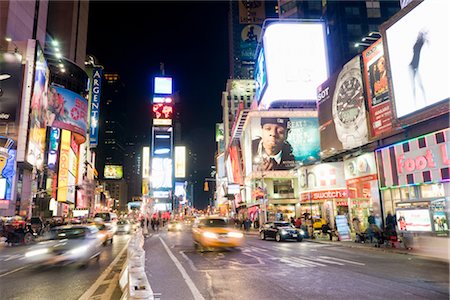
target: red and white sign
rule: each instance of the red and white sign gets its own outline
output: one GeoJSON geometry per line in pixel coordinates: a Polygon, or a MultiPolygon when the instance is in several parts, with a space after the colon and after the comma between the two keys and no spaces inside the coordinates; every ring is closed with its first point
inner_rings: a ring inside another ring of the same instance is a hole
{"type": "Polygon", "coordinates": [[[344,159],[344,170],[346,182],[347,185],[352,184],[369,181],[377,179],[377,173],[376,166],[375,157],[374,153],[365,153],[365,154],[349,159],[344,159]]]}
{"type": "Polygon", "coordinates": [[[386,187],[401,186],[420,183],[450,181],[449,173],[450,157],[448,142],[450,139],[450,129],[442,130],[419,138],[409,140],[399,144],[377,150],[377,162],[382,173],[380,176],[380,187],[386,187]]]}
{"type": "Polygon", "coordinates": [[[332,190],[313,191],[307,192],[302,192],[300,196],[302,202],[322,200],[331,199],[347,199],[349,196],[347,189],[334,189],[332,190]]]}
{"type": "Polygon", "coordinates": [[[324,163],[300,168],[299,170],[300,174],[299,178],[301,191],[316,190],[321,189],[325,190],[334,189],[340,189],[345,188],[344,173],[344,166],[342,162],[338,162],[334,163],[324,163]]]}

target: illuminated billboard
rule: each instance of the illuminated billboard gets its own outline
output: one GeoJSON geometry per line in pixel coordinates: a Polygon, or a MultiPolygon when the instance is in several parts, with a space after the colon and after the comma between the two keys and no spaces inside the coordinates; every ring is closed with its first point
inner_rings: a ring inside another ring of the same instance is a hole
{"type": "Polygon", "coordinates": [[[172,99],[171,97],[155,96],[154,95],[152,103],[153,102],[154,103],[172,103],[172,99]]]}
{"type": "Polygon", "coordinates": [[[70,131],[62,130],[61,135],[60,151],[59,168],[58,177],[58,181],[57,202],[66,202],[68,197],[69,174],[70,148],[71,135],[70,131]]]}
{"type": "MultiPolygon", "coordinates": [[[[448,100],[450,96],[450,73],[449,62],[450,44],[448,38],[450,34],[450,28],[447,21],[450,17],[450,1],[424,1],[419,3],[411,4],[411,10],[406,9],[394,17],[385,27],[385,42],[391,74],[396,116],[400,118],[405,117],[415,112],[441,102],[446,106],[446,110],[440,112],[448,112],[448,100]]],[[[427,115],[426,118],[432,117],[434,115],[427,115]]]]}
{"type": "Polygon", "coordinates": [[[254,75],[255,83],[256,86],[255,91],[255,97],[256,101],[259,101],[261,96],[265,90],[265,89],[267,85],[267,75],[265,59],[264,53],[264,49],[262,48],[261,47],[256,63],[254,75]]]}
{"type": "Polygon", "coordinates": [[[366,92],[368,105],[370,124],[369,128],[371,137],[374,138],[384,133],[390,132],[392,128],[392,117],[391,102],[389,96],[389,87],[387,67],[381,38],[361,53],[362,54],[364,65],[364,78],[366,85],[366,92]]]}
{"type": "Polygon", "coordinates": [[[263,84],[265,77],[267,80],[267,88],[261,93],[260,100],[260,108],[265,109],[272,107],[275,102],[288,103],[295,103],[295,105],[305,105],[314,106],[316,102],[316,88],[328,78],[328,61],[326,45],[326,28],[324,22],[303,22],[293,21],[273,22],[266,26],[263,36],[263,44],[266,75],[262,71],[260,77],[261,77],[260,84],[263,84]]]}
{"type": "Polygon", "coordinates": [[[172,156],[172,132],[170,127],[153,127],[152,144],[152,155],[155,156],[163,156],[167,157],[172,156]]]}
{"type": "Polygon", "coordinates": [[[184,146],[176,146],[175,149],[175,178],[185,178],[186,176],[186,147],[184,146]]]}
{"type": "Polygon", "coordinates": [[[21,56],[16,53],[0,53],[0,68],[1,72],[0,77],[0,120],[3,122],[14,122],[16,119],[17,110],[19,106],[23,80],[21,56]]]}
{"type": "Polygon", "coordinates": [[[57,171],[57,165],[59,154],[59,149],[61,130],[58,128],[51,127],[50,132],[50,139],[48,149],[48,153],[47,164],[49,169],[53,171],[57,171]]]}
{"type": "Polygon", "coordinates": [[[172,158],[167,158],[153,157],[151,167],[151,171],[152,177],[151,182],[153,189],[166,188],[172,188],[172,158]]]}
{"type": "Polygon", "coordinates": [[[173,107],[171,104],[163,103],[156,103],[152,105],[153,120],[154,119],[172,119],[173,117],[173,107]]]}
{"type": "Polygon", "coordinates": [[[319,160],[320,145],[317,114],[313,112],[310,117],[294,117],[270,115],[251,118],[251,141],[246,139],[246,154],[251,149],[251,161],[253,165],[253,170],[263,171],[282,170],[290,170],[301,164],[313,163],[319,160]]]}
{"type": "Polygon", "coordinates": [[[122,179],[123,177],[123,167],[120,165],[105,165],[104,170],[104,178],[107,179],[122,179]]]}
{"type": "Polygon", "coordinates": [[[14,141],[10,138],[4,136],[0,136],[0,200],[12,200],[12,194],[14,182],[14,178],[16,171],[16,145],[14,141]]]}
{"type": "Polygon", "coordinates": [[[91,147],[96,147],[98,143],[98,124],[100,104],[101,86],[102,81],[103,67],[93,68],[92,82],[91,87],[91,96],[90,119],[90,123],[89,121],[90,128],[89,132],[90,144],[91,147]]]}
{"type": "Polygon", "coordinates": [[[161,94],[168,95],[172,94],[172,78],[170,77],[155,77],[154,80],[154,94],[161,94]]]}
{"type": "Polygon", "coordinates": [[[318,101],[318,113],[320,129],[320,141],[322,156],[323,158],[328,157],[340,152],[361,146],[368,143],[368,133],[365,101],[360,62],[360,57],[358,55],[343,66],[342,70],[334,74],[326,81],[318,87],[317,95],[318,101]]]}
{"type": "Polygon", "coordinates": [[[37,169],[42,170],[44,162],[44,157],[46,134],[46,128],[48,124],[47,99],[50,73],[42,49],[37,42],[36,47],[35,71],[34,76],[34,83],[32,91],[30,109],[30,113],[29,132],[27,154],[26,158],[29,163],[37,168],[37,169]]]}
{"type": "Polygon", "coordinates": [[[80,144],[86,140],[87,126],[88,101],[80,95],[69,90],[56,86],[50,86],[49,91],[48,103],[49,109],[47,125],[68,130],[77,134],[79,138],[77,139],[80,144]]]}

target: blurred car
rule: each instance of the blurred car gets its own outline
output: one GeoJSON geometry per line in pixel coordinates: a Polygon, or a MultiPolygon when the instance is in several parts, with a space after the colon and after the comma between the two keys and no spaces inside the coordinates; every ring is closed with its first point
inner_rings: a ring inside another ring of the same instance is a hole
{"type": "Polygon", "coordinates": [[[184,222],[185,225],[188,226],[193,226],[196,220],[196,218],[194,217],[185,217],[184,222]]]}
{"type": "Polygon", "coordinates": [[[313,217],[313,229],[316,230],[321,230],[323,225],[325,225],[328,223],[325,220],[325,219],[318,217],[313,217]]]}
{"type": "Polygon", "coordinates": [[[101,218],[105,223],[114,225],[115,224],[117,223],[118,219],[117,214],[112,212],[100,212],[95,214],[94,219],[101,218]]]}
{"type": "Polygon", "coordinates": [[[204,217],[198,219],[197,223],[193,225],[192,232],[195,247],[201,250],[207,248],[223,248],[238,247],[242,245],[244,241],[244,237],[243,233],[235,229],[228,221],[228,219],[221,217],[204,217]]]}
{"type": "Polygon", "coordinates": [[[261,240],[265,240],[268,238],[274,238],[278,242],[285,240],[292,239],[297,240],[295,241],[302,242],[305,233],[303,230],[295,228],[290,222],[276,221],[274,222],[270,222],[266,223],[261,227],[259,231],[259,235],[261,240]]]}
{"type": "Polygon", "coordinates": [[[168,224],[168,231],[181,231],[183,227],[181,222],[179,221],[170,221],[168,224]]]}
{"type": "Polygon", "coordinates": [[[40,235],[44,234],[44,222],[41,217],[37,216],[32,216],[29,221],[29,223],[35,235],[40,235]]]}
{"type": "Polygon", "coordinates": [[[104,223],[97,223],[96,226],[99,231],[99,235],[103,245],[106,246],[109,241],[111,245],[113,242],[113,237],[115,233],[114,227],[112,225],[104,223]]]}
{"type": "Polygon", "coordinates": [[[30,263],[40,265],[64,265],[77,263],[85,267],[91,259],[95,258],[99,259],[102,249],[102,241],[99,235],[99,231],[95,226],[83,225],[68,225],[52,228],[48,234],[48,240],[38,243],[29,248],[25,255],[25,259],[30,263]]]}
{"type": "Polygon", "coordinates": [[[132,224],[127,220],[121,219],[123,220],[119,220],[116,225],[117,226],[116,233],[123,233],[130,234],[131,231],[132,233],[133,228],[132,224]]]}

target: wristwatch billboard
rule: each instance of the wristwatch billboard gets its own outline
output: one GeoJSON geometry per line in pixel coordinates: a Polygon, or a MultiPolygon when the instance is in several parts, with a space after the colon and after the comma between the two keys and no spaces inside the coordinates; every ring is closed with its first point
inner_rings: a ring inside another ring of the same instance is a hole
{"type": "Polygon", "coordinates": [[[344,149],[351,149],[362,145],[368,142],[368,131],[366,119],[366,111],[364,101],[364,96],[359,55],[345,65],[339,74],[336,83],[336,87],[333,94],[332,111],[334,121],[337,135],[342,144],[344,149]]]}

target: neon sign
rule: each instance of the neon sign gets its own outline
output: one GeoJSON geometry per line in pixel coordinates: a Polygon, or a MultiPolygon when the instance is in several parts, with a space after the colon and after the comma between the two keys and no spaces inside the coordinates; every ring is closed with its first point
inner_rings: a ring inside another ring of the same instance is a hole
{"type": "Polygon", "coordinates": [[[158,104],[153,104],[152,110],[153,112],[153,118],[156,119],[172,119],[173,113],[173,106],[166,104],[160,103],[156,103],[158,104]]]}

